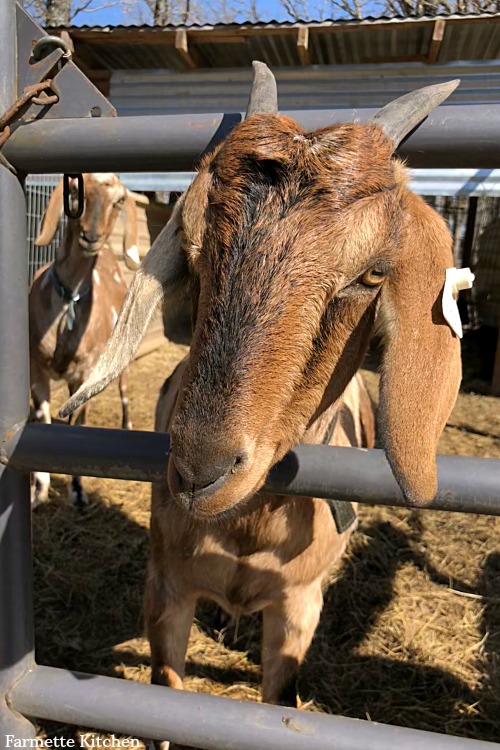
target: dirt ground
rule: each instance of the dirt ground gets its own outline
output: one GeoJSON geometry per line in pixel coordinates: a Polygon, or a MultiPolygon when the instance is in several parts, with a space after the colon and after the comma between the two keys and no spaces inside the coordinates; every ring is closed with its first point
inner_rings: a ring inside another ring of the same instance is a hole
{"type": "MultiPolygon", "coordinates": [[[[327,593],[320,626],[300,674],[299,692],[304,710],[321,711],[485,740],[500,741],[500,552],[500,519],[470,515],[362,507],[360,525],[327,593]]],[[[141,603],[148,544],[149,486],[141,483],[87,478],[85,484],[91,503],[84,512],[75,512],[67,502],[65,477],[54,476],[49,502],[34,511],[35,605],[38,663],[149,682],[148,646],[143,634],[141,603]]],[[[242,619],[237,628],[222,634],[215,629],[215,607],[205,603],[198,609],[189,644],[186,689],[248,700],[260,700],[259,616],[242,619]]],[[[438,447],[441,453],[500,458],[500,399],[462,393],[438,447]]],[[[163,381],[187,349],[167,343],[131,366],[130,400],[132,420],[136,429],[152,430],[156,394],[163,381]]],[[[115,384],[93,402],[89,424],[118,428],[120,408],[115,384]]],[[[40,736],[76,737],[89,732],[47,723],[40,725],[40,736]]],[[[365,372],[371,393],[376,398],[377,374],[365,372]]],[[[54,394],[53,415],[64,396],[63,388],[54,394]]]]}

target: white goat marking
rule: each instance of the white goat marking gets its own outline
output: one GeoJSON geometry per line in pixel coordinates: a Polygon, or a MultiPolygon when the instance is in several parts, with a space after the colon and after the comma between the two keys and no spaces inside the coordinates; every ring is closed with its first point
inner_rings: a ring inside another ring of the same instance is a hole
{"type": "Polygon", "coordinates": [[[36,472],[33,477],[34,481],[31,496],[31,500],[34,508],[40,503],[46,502],[49,496],[50,482],[50,473],[46,472],[36,472]]]}
{"type": "Polygon", "coordinates": [[[36,418],[43,421],[44,423],[49,424],[51,421],[50,409],[50,405],[48,401],[45,400],[41,402],[40,407],[36,411],[36,418]]]}
{"type": "Polygon", "coordinates": [[[113,275],[114,280],[118,282],[122,281],[118,273],[116,271],[113,275]]]}
{"type": "Polygon", "coordinates": [[[97,286],[100,282],[100,279],[98,271],[94,269],[93,272],[93,278],[97,286]]]}

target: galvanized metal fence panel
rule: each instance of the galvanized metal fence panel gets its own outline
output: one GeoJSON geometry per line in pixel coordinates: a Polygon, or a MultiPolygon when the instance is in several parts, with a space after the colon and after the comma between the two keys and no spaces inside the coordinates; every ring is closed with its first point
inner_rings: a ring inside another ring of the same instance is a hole
{"type": "Polygon", "coordinates": [[[66,224],[66,218],[62,212],[61,221],[52,241],[49,245],[37,247],[34,243],[40,230],[41,223],[47,204],[54,189],[62,175],[47,174],[45,175],[33,175],[26,181],[26,193],[28,228],[27,236],[28,248],[28,272],[30,285],[37,270],[46,264],[53,261],[58,247],[62,239],[66,224]]]}

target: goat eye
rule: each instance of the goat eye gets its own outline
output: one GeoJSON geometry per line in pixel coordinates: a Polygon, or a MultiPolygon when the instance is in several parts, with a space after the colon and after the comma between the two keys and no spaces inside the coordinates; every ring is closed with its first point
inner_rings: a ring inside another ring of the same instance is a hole
{"type": "Polygon", "coordinates": [[[375,267],[365,271],[360,280],[366,286],[372,287],[379,286],[384,280],[386,276],[385,272],[379,268],[375,267]]]}

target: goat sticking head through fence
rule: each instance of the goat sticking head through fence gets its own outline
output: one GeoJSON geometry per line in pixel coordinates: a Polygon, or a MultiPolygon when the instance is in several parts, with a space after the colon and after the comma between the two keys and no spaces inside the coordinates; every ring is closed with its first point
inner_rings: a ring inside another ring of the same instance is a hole
{"type": "MultiPolygon", "coordinates": [[[[121,211],[125,209],[125,230],[123,240],[123,254],[126,265],[135,270],[140,264],[137,245],[137,220],[135,200],[133,196],[113,173],[87,173],[83,175],[85,201],[83,213],[79,219],[68,219],[68,231],[71,236],[71,242],[66,244],[69,248],[73,243],[85,257],[91,257],[99,253],[112,234],[117,219],[121,211]]],[[[61,180],[52,194],[44,216],[41,232],[35,242],[37,246],[48,245],[53,239],[61,217],[63,205],[63,181],[61,180]]],[[[69,178],[70,206],[75,209],[78,202],[78,183],[76,178],[69,178]]]]}
{"type": "Polygon", "coordinates": [[[451,237],[441,217],[408,189],[406,171],[394,153],[401,140],[455,89],[457,81],[417,90],[387,105],[367,124],[339,124],[309,134],[288,117],[277,114],[276,85],[271,73],[263,63],[255,63],[254,85],[246,117],[212,153],[203,159],[197,176],[135,276],[113,335],[93,374],[61,412],[66,414],[99,391],[125,367],[136,351],[155,307],[164,294],[173,306],[189,277],[192,291],[194,329],[189,364],[184,375],[171,432],[172,444],[167,476],[174,499],[199,517],[212,517],[242,502],[261,487],[270,468],[300,439],[309,424],[340,395],[360,365],[375,325],[380,323],[385,337],[379,418],[383,443],[395,476],[409,504],[427,504],[435,496],[437,484],[435,458],[438,438],[455,401],[461,374],[459,341],[444,320],[440,306],[446,268],[452,265],[451,237]]]}

